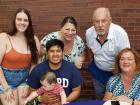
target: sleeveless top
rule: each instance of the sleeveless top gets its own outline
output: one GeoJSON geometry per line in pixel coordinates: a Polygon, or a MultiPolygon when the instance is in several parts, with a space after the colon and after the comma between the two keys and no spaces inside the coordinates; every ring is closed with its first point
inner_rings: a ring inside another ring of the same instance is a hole
{"type": "Polygon", "coordinates": [[[26,54],[20,53],[15,50],[9,37],[8,35],[9,42],[10,40],[11,47],[12,47],[10,51],[6,53],[5,54],[2,61],[1,66],[9,69],[17,69],[26,68],[30,66],[31,64],[31,54],[26,54]]]}

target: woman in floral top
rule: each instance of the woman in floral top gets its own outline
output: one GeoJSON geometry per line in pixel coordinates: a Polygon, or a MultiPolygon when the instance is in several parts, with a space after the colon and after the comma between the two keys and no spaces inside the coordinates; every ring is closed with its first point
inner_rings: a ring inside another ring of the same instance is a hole
{"type": "Polygon", "coordinates": [[[137,53],[134,49],[127,48],[123,50],[118,54],[118,55],[116,59],[115,68],[114,73],[117,75],[115,75],[109,79],[109,80],[106,87],[106,92],[104,98],[104,100],[115,100],[113,99],[120,101],[124,101],[130,103],[132,105],[140,105],[140,61],[139,57],[137,53]]]}
{"type": "Polygon", "coordinates": [[[85,53],[84,55],[85,46],[83,40],[76,34],[77,30],[77,24],[76,20],[72,17],[70,16],[68,16],[64,18],[61,24],[61,27],[60,31],[54,32],[51,33],[45,36],[41,41],[41,45],[45,48],[46,44],[48,41],[48,40],[55,39],[59,39],[63,41],[65,46],[64,47],[64,59],[70,62],[75,64],[78,69],[79,67],[79,70],[82,66],[82,64],[84,60],[84,57],[85,53]]]}

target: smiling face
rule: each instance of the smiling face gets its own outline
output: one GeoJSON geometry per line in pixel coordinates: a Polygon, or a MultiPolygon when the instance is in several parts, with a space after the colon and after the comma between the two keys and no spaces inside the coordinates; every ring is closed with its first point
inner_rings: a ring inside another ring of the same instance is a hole
{"type": "Polygon", "coordinates": [[[96,10],[95,11],[93,15],[93,24],[98,35],[107,35],[109,30],[109,26],[110,26],[112,20],[111,19],[109,10],[105,8],[100,8],[96,10]]]}
{"type": "Polygon", "coordinates": [[[47,72],[43,74],[40,80],[40,82],[42,85],[43,86],[47,88],[47,89],[51,89],[57,82],[57,79],[55,73],[51,72],[52,71],[47,71],[47,72]]]}
{"type": "Polygon", "coordinates": [[[24,12],[20,12],[16,15],[15,24],[18,32],[25,32],[27,29],[29,25],[29,22],[28,17],[24,12]]]}
{"type": "Polygon", "coordinates": [[[124,72],[134,72],[136,68],[136,64],[135,59],[133,53],[129,51],[130,52],[126,52],[122,54],[119,62],[120,67],[123,73],[124,72]]]}
{"type": "Polygon", "coordinates": [[[76,35],[76,28],[74,24],[70,23],[65,23],[65,24],[61,29],[61,33],[66,41],[70,41],[74,39],[76,35]]]}
{"type": "Polygon", "coordinates": [[[60,46],[56,45],[51,47],[50,47],[48,51],[47,50],[47,55],[49,62],[49,64],[54,65],[60,65],[62,61],[63,53],[62,48],[61,50],[60,46]]]}

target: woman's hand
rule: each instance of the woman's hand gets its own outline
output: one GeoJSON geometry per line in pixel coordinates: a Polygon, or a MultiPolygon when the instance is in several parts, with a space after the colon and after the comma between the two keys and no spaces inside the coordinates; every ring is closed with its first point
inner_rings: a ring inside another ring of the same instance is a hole
{"type": "Polygon", "coordinates": [[[22,101],[21,104],[22,105],[26,105],[28,102],[26,99],[22,101]]]}
{"type": "Polygon", "coordinates": [[[82,67],[82,65],[84,61],[84,57],[83,56],[79,56],[78,58],[77,56],[74,62],[75,66],[79,69],[83,68],[82,67]]]}
{"type": "Polygon", "coordinates": [[[127,97],[123,95],[121,96],[117,96],[116,100],[120,101],[127,102],[131,104],[133,100],[128,98],[129,97],[127,97]]]}
{"type": "Polygon", "coordinates": [[[14,96],[13,91],[10,87],[9,89],[5,91],[6,96],[5,97],[5,101],[10,102],[8,103],[12,103],[12,100],[15,100],[14,96]]]}
{"type": "Polygon", "coordinates": [[[29,87],[30,86],[26,85],[23,87],[22,96],[23,98],[27,97],[29,94],[29,87]]]}

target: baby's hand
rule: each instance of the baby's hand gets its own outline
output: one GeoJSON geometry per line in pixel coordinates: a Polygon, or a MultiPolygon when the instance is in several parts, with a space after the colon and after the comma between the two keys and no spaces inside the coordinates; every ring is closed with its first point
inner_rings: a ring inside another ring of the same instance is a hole
{"type": "Polygon", "coordinates": [[[26,105],[27,104],[27,100],[25,100],[21,102],[21,105],[26,105]]]}
{"type": "Polygon", "coordinates": [[[120,101],[129,102],[127,103],[132,103],[132,100],[127,97],[128,96],[121,95],[123,96],[117,96],[117,100],[120,101]]]}

